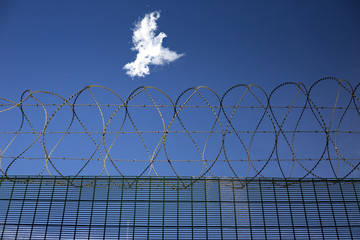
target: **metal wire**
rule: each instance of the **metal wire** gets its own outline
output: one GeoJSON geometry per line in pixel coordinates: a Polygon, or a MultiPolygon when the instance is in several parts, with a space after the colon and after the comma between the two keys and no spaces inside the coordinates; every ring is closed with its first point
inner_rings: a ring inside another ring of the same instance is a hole
{"type": "MultiPolygon", "coordinates": [[[[114,175],[108,172],[109,164],[115,169],[118,175],[124,176],[124,169],[120,169],[116,163],[123,161],[139,162],[146,160],[148,164],[138,177],[145,176],[147,172],[160,177],[155,166],[156,162],[167,162],[176,177],[182,178],[173,163],[182,161],[202,163],[202,170],[194,181],[208,175],[217,176],[212,172],[217,162],[225,162],[238,180],[273,177],[267,171],[271,162],[277,162],[277,169],[284,179],[291,177],[296,165],[305,172],[299,179],[310,177],[325,178],[318,171],[325,163],[329,165],[335,179],[342,180],[360,170],[358,157],[347,157],[343,146],[339,144],[339,135],[358,136],[360,123],[359,93],[360,83],[353,86],[347,81],[329,77],[318,80],[307,89],[303,83],[286,82],[277,86],[268,94],[259,86],[241,84],[231,87],[221,96],[211,89],[203,86],[190,88],[182,92],[175,101],[163,91],[155,87],[143,86],[134,90],[127,98],[123,98],[111,89],[96,85],[87,86],[66,99],[54,92],[26,90],[22,95],[19,102],[0,97],[0,116],[12,112],[21,112],[18,130],[0,131],[1,136],[12,136],[8,143],[0,147],[0,170],[4,177],[9,178],[8,173],[19,159],[35,160],[43,158],[44,164],[37,176],[44,174],[56,175],[66,178],[67,173],[60,170],[54,161],[60,159],[81,160],[85,163],[75,175],[79,177],[91,161],[103,161],[103,168],[100,174],[114,175]],[[137,135],[149,158],[140,160],[124,159],[113,157],[112,150],[121,135],[137,135]],[[69,136],[76,134],[88,137],[94,148],[89,157],[55,156],[54,152],[69,136]],[[169,155],[168,136],[185,135],[198,153],[199,158],[191,160],[174,158],[169,155]],[[299,157],[294,143],[299,134],[306,139],[318,133],[323,139],[323,144],[315,147],[322,148],[320,156],[299,157]],[[191,124],[184,120],[185,109],[206,110],[212,119],[206,119],[206,122],[212,121],[211,128],[203,130],[191,128],[191,124]],[[154,109],[162,129],[141,130],[138,123],[145,118],[145,114],[133,114],[136,109],[154,109]],[[265,158],[252,157],[254,146],[258,138],[258,134],[269,134],[273,138],[267,144],[272,149],[265,158]],[[91,130],[88,125],[89,118],[81,118],[79,112],[81,106],[97,110],[102,124],[101,129],[91,130]],[[246,109],[252,109],[261,113],[258,119],[252,118],[247,120],[255,123],[254,129],[239,129],[237,117],[246,109]],[[52,127],[54,119],[64,111],[70,112],[70,123],[55,132],[52,127]],[[35,139],[16,155],[9,153],[11,147],[18,147],[17,139],[23,135],[31,135],[35,139]],[[326,99],[333,99],[333,106],[323,105],[313,93],[324,87],[334,90],[331,95],[325,95],[326,99]],[[219,139],[218,150],[213,159],[207,159],[206,152],[210,144],[209,139],[214,136],[219,139]],[[103,98],[96,95],[97,90],[104,90],[107,96],[115,97],[119,103],[104,104],[99,101],[103,98]],[[160,139],[152,150],[145,140],[145,134],[161,134],[160,139]],[[232,147],[228,140],[233,141],[246,157],[229,157],[232,147]],[[240,175],[233,162],[248,162],[249,166],[246,175],[240,175]],[[31,150],[37,143],[41,146],[44,157],[33,156],[31,150]],[[50,148],[46,136],[60,134],[59,138],[50,148]],[[346,125],[349,129],[342,129],[344,120],[349,114],[355,123],[351,125],[346,125]],[[79,99],[87,94],[93,103],[79,103],[79,99]],[[43,125],[39,127],[39,119],[33,120],[35,115],[39,115],[40,110],[43,115],[43,125]],[[313,120],[310,125],[303,123],[306,114],[310,114],[313,120]],[[285,147],[292,156],[284,158],[279,155],[285,147]],[[205,138],[205,143],[200,143],[196,136],[202,134],[205,138]],[[269,122],[270,129],[261,129],[265,122],[269,122]],[[294,126],[288,129],[287,122],[295,122],[294,126]],[[201,104],[192,104],[195,97],[201,104]],[[313,161],[311,166],[304,164],[305,161],[313,161]],[[125,124],[129,124],[133,129],[125,129],[125,124]],[[291,166],[281,164],[286,161],[291,162],[291,166]],[[135,104],[136,100],[140,100],[145,104],[135,104]],[[49,98],[57,100],[49,104],[49,98]],[[288,117],[295,112],[297,117],[288,117]],[[348,169],[340,174],[339,169],[348,169]],[[118,126],[116,130],[111,129],[114,125],[118,126]],[[283,104],[279,105],[279,95],[283,104]],[[249,106],[246,99],[251,99],[249,106]],[[263,162],[260,166],[255,162],[263,162]],[[281,96],[285,91],[286,97],[281,96]],[[110,141],[107,136],[112,136],[110,141]],[[101,155],[100,159],[95,155],[101,155]],[[9,160],[5,165],[5,160],[9,160]]],[[[182,182],[180,187],[190,187],[182,182]]],[[[354,147],[359,146],[359,142],[354,142],[354,147]]]]}
{"type": "MultiPolygon", "coordinates": [[[[163,183],[181,184],[179,179],[169,177],[161,179],[154,177],[141,178],[81,177],[74,179],[61,179],[42,176],[31,183],[21,183],[20,180],[27,180],[31,177],[18,177],[18,181],[13,182],[0,176],[0,239],[7,239],[210,239],[358,239],[360,228],[360,210],[359,205],[360,183],[359,179],[347,179],[340,182],[334,179],[302,179],[271,179],[265,180],[257,179],[249,182],[246,188],[242,188],[238,180],[231,178],[202,178],[186,189],[171,189],[163,183]],[[91,187],[73,187],[74,181],[80,186],[93,183],[91,187]],[[125,182],[137,181],[131,188],[125,182]]],[[[194,182],[192,178],[182,179],[188,184],[194,182]]]]}

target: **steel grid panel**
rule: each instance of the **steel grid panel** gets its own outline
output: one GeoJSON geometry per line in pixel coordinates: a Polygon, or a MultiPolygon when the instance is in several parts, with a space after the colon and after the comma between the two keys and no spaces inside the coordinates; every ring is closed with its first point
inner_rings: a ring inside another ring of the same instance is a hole
{"type": "Polygon", "coordinates": [[[191,185],[192,178],[184,179],[189,183],[189,187],[185,189],[170,187],[179,184],[179,179],[172,177],[159,178],[155,177],[137,178],[85,177],[62,179],[44,176],[30,181],[22,181],[32,177],[17,177],[15,182],[5,178],[0,178],[0,231],[1,239],[148,239],[322,239],[360,239],[360,179],[350,179],[342,181],[336,181],[332,179],[293,179],[289,180],[279,179],[266,180],[256,179],[245,185],[237,180],[229,178],[203,178],[191,185]]]}

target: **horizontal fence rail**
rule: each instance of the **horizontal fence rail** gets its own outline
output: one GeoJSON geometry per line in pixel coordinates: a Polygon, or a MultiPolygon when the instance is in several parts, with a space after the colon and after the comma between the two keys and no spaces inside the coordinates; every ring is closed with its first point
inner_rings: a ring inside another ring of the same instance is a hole
{"type": "MultiPolygon", "coordinates": [[[[69,97],[63,97],[54,92],[25,90],[18,102],[0,97],[0,170],[5,179],[17,174],[50,175],[64,178],[68,175],[78,176],[83,175],[116,175],[155,176],[173,175],[181,179],[181,176],[195,176],[193,182],[207,176],[230,176],[247,183],[256,178],[280,177],[284,179],[295,177],[299,179],[310,178],[331,178],[342,180],[351,177],[359,177],[360,117],[360,83],[353,85],[347,81],[334,78],[322,78],[308,88],[302,83],[287,82],[279,85],[269,92],[256,85],[239,84],[230,88],[221,95],[209,88],[204,86],[190,88],[182,92],[175,100],[158,88],[146,86],[136,88],[128,97],[122,97],[113,90],[100,86],[88,86],[69,97]]],[[[181,180],[181,185],[186,188],[190,185],[181,180]]]]}

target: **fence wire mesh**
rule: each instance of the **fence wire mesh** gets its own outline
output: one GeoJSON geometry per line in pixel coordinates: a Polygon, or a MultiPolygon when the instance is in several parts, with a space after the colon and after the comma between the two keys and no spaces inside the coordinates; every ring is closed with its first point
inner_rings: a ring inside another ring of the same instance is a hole
{"type": "Polygon", "coordinates": [[[18,102],[0,97],[0,239],[234,239],[360,239],[360,157],[359,153],[360,133],[360,84],[351,85],[348,81],[323,77],[308,88],[302,83],[285,82],[268,93],[258,86],[241,84],[231,87],[221,95],[207,87],[196,87],[185,90],[175,100],[158,88],[145,86],[137,88],[127,97],[122,97],[113,90],[100,86],[88,86],[69,97],[46,91],[25,91],[18,102]]]}
{"type": "MultiPolygon", "coordinates": [[[[2,177],[0,189],[0,229],[1,239],[151,239],[360,239],[360,207],[359,203],[360,179],[351,179],[340,181],[332,179],[315,180],[283,179],[253,180],[243,188],[237,179],[205,178],[199,180],[185,189],[174,189],[167,186],[164,181],[179,185],[179,178],[168,177],[161,181],[157,177],[137,178],[116,178],[104,177],[96,178],[84,177],[73,179],[42,177],[32,182],[15,182],[2,177]],[[87,185],[87,187],[74,187],[70,181],[76,181],[80,186],[87,185]],[[132,187],[127,186],[126,181],[136,181],[132,187]]],[[[192,178],[182,179],[190,183],[192,178]]]]}

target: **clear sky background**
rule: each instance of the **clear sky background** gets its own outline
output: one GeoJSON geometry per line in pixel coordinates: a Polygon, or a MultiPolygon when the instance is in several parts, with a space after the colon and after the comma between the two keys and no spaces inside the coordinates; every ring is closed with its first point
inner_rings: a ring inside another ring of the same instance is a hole
{"type": "MultiPolygon", "coordinates": [[[[136,88],[143,85],[155,86],[165,91],[174,100],[184,90],[193,86],[209,86],[221,95],[230,87],[237,84],[257,84],[264,88],[268,93],[277,85],[287,81],[302,82],[308,87],[315,81],[323,77],[331,76],[348,80],[354,86],[360,81],[360,1],[186,1],[25,1],[0,0],[0,97],[18,101],[22,92],[27,89],[52,91],[67,97],[86,86],[94,84],[105,86],[126,97],[136,88]],[[125,64],[135,60],[136,52],[132,50],[132,31],[136,22],[142,19],[145,15],[155,11],[161,11],[156,34],[163,32],[167,35],[162,45],[184,56],[165,66],[150,66],[150,75],[143,78],[130,78],[123,68],[125,64]]],[[[326,97],[326,91],[319,91],[319,98],[326,97]]]]}

